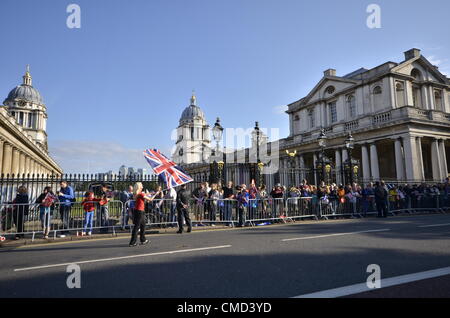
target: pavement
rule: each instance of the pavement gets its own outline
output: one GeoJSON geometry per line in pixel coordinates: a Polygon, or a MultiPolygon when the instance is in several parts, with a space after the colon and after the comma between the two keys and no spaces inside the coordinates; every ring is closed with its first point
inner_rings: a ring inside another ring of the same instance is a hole
{"type": "Polygon", "coordinates": [[[230,298],[242,297],[255,298],[281,298],[306,296],[320,292],[327,297],[450,297],[450,215],[437,214],[416,216],[400,216],[384,219],[372,218],[305,222],[248,228],[203,230],[196,230],[188,234],[169,233],[148,235],[152,243],[144,246],[128,247],[129,237],[123,236],[9,247],[0,249],[0,298],[17,297],[150,297],[209,298],[213,297],[230,298]],[[380,266],[381,282],[389,282],[389,286],[376,290],[363,289],[368,277],[367,267],[372,264],[380,266]],[[67,271],[70,264],[79,264],[81,288],[67,288],[67,281],[72,276],[67,271]],[[339,293],[328,291],[338,289],[339,293]]]}

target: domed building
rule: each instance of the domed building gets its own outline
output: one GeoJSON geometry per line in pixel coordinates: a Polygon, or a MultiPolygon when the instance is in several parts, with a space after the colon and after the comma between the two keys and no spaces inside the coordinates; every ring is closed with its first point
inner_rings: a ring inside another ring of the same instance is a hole
{"type": "Polygon", "coordinates": [[[28,66],[26,72],[23,78],[23,83],[11,90],[7,97],[3,102],[7,109],[9,114],[16,119],[17,123],[26,131],[43,150],[48,151],[46,127],[47,116],[46,107],[43,102],[43,98],[37,89],[32,86],[32,79],[28,66]]]}
{"type": "Polygon", "coordinates": [[[27,65],[26,73],[23,77],[23,82],[11,90],[3,102],[4,106],[0,106],[0,175],[25,175],[30,174],[49,175],[53,174],[58,175],[62,174],[62,170],[58,164],[49,156],[48,151],[46,127],[47,117],[47,110],[42,97],[38,90],[32,86],[32,79],[29,68],[27,65]]]}
{"type": "Polygon", "coordinates": [[[195,94],[193,93],[190,100],[190,105],[186,107],[182,113],[177,130],[177,138],[175,151],[173,155],[173,159],[177,164],[184,165],[195,163],[200,163],[205,162],[209,159],[211,151],[210,146],[210,127],[207,122],[204,114],[200,107],[198,106],[195,94]]]}

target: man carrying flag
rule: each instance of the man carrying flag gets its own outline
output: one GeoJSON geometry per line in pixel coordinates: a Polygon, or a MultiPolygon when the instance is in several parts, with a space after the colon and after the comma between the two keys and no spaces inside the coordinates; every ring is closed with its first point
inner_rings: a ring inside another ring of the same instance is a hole
{"type": "Polygon", "coordinates": [[[180,186],[181,188],[178,192],[176,201],[177,217],[179,228],[177,233],[181,234],[183,231],[183,216],[188,227],[188,232],[192,232],[192,225],[189,216],[188,206],[189,200],[189,196],[186,189],[186,184],[194,180],[188,175],[174,162],[170,160],[157,149],[148,149],[144,152],[144,156],[154,171],[158,176],[166,185],[168,189],[180,186]]]}

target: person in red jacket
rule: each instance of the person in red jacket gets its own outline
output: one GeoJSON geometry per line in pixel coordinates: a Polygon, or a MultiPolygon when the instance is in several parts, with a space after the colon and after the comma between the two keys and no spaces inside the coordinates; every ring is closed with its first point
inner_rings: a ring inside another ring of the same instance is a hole
{"type": "Polygon", "coordinates": [[[93,192],[86,192],[83,200],[82,203],[81,203],[86,214],[85,217],[85,223],[84,228],[82,234],[82,236],[86,235],[86,233],[88,225],[89,225],[89,229],[88,236],[92,235],[93,221],[94,214],[96,206],[96,202],[102,201],[100,200],[102,199],[95,198],[93,192]]]}
{"type": "Polygon", "coordinates": [[[145,237],[145,224],[146,226],[145,217],[145,201],[152,201],[156,197],[144,192],[143,191],[143,185],[141,182],[137,182],[133,188],[134,201],[135,201],[133,213],[133,220],[134,226],[132,232],[131,240],[130,241],[129,246],[132,247],[136,246],[137,236],[138,230],[140,230],[140,244],[143,245],[150,243],[145,237]]]}

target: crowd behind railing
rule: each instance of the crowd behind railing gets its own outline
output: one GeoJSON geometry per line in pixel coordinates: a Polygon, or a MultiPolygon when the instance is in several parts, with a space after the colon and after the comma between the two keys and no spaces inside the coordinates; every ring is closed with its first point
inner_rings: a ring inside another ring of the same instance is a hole
{"type": "MultiPolygon", "coordinates": [[[[410,213],[421,211],[440,212],[448,212],[450,205],[450,183],[448,178],[439,184],[413,184],[393,185],[383,182],[369,183],[363,186],[356,183],[345,185],[328,184],[322,183],[317,186],[308,184],[305,179],[299,186],[288,187],[278,184],[268,190],[264,185],[257,187],[255,183],[235,185],[230,181],[226,185],[202,183],[189,194],[190,198],[187,210],[194,226],[250,226],[284,222],[305,218],[319,219],[342,216],[363,217],[373,214],[379,217],[386,217],[390,214],[405,212],[410,213]]],[[[90,191],[85,192],[82,198],[76,198],[73,188],[65,181],[61,181],[59,190],[54,192],[51,187],[45,187],[41,195],[34,202],[30,202],[26,186],[19,186],[14,201],[0,203],[0,236],[11,236],[18,240],[29,233],[33,235],[40,232],[45,239],[50,235],[63,237],[70,233],[90,236],[94,230],[104,234],[121,230],[130,230],[132,226],[134,204],[133,185],[122,191],[110,191],[105,183],[102,187],[100,193],[96,195],[90,191]]],[[[164,190],[160,187],[147,193],[153,200],[145,204],[146,226],[173,227],[180,226],[177,216],[177,193],[175,189],[164,190]]]]}

